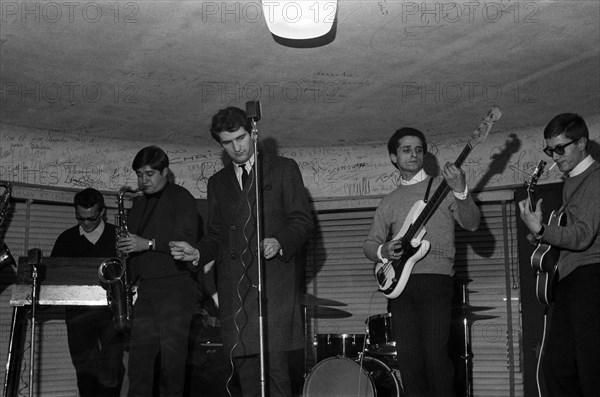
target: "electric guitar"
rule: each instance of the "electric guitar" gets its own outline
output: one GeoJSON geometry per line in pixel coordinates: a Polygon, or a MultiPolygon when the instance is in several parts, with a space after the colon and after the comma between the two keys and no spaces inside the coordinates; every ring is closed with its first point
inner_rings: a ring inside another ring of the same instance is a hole
{"type": "MultiPolygon", "coordinates": [[[[401,241],[401,258],[385,263],[375,263],[375,277],[380,290],[387,298],[392,299],[398,297],[404,289],[414,266],[420,260],[429,252],[430,242],[422,239],[426,232],[425,225],[440,205],[449,191],[451,190],[444,179],[427,202],[420,200],[415,203],[409,212],[401,229],[393,239],[401,241]]],[[[486,139],[494,123],[500,119],[501,115],[500,109],[494,106],[489,111],[487,115],[474,132],[463,150],[453,165],[460,167],[475,146],[486,139]]]]}
{"type": "MultiPolygon", "coordinates": [[[[557,267],[558,263],[559,251],[551,245],[539,242],[530,259],[531,264],[536,276],[536,296],[539,302],[549,307],[554,297],[554,292],[558,278],[557,267]]],[[[542,173],[545,162],[540,161],[528,185],[527,191],[531,205],[531,210],[535,212],[535,201],[533,187],[542,173]]],[[[565,226],[566,217],[563,211],[559,215],[556,211],[552,211],[547,225],[552,225],[565,226]]]]}

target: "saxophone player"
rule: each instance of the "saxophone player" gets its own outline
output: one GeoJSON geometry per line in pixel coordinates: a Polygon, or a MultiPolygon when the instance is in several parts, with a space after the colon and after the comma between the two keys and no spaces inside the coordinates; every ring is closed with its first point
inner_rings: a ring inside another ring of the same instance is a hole
{"type": "MultiPolygon", "coordinates": [[[[116,330],[109,307],[67,306],[65,310],[65,318],[69,350],[76,373],[79,395],[83,397],[119,397],[125,370],[123,363],[123,353],[126,343],[127,337],[116,330]]],[[[68,229],[58,236],[50,256],[59,257],[116,257],[115,236],[115,226],[105,221],[106,210],[103,195],[95,189],[88,188],[77,193],[74,198],[74,208],[78,225],[68,229]]]]}
{"type": "Polygon", "coordinates": [[[163,150],[155,146],[148,146],[139,151],[133,160],[132,167],[137,176],[138,186],[143,194],[134,201],[127,220],[129,236],[119,238],[117,248],[130,258],[130,280],[138,284],[137,299],[133,308],[133,320],[130,334],[129,367],[129,397],[148,397],[154,395],[177,397],[183,395],[188,347],[188,335],[196,304],[198,288],[185,262],[177,261],[170,255],[169,240],[182,240],[192,243],[196,241],[198,230],[198,214],[195,199],[186,189],[169,181],[169,158],[163,150]],[[159,390],[154,390],[155,378],[159,390]]]}

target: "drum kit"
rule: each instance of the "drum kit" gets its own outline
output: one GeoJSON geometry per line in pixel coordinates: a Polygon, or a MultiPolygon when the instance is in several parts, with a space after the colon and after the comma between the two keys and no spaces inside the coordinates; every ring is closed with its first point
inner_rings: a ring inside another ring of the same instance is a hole
{"type": "MultiPolygon", "coordinates": [[[[400,397],[402,389],[400,375],[396,363],[396,351],[391,324],[391,313],[386,313],[369,317],[366,322],[366,329],[365,334],[318,334],[314,336],[313,345],[313,351],[316,357],[316,365],[306,374],[303,389],[303,397],[339,397],[344,396],[377,397],[400,397]]],[[[339,318],[350,317],[351,313],[338,309],[330,308],[322,306],[347,306],[337,301],[318,298],[307,294],[303,300],[305,306],[312,306],[312,318],[339,318]]]]}
{"type": "MultiPolygon", "coordinates": [[[[313,340],[313,350],[317,362],[308,372],[305,364],[305,377],[302,397],[334,397],[338,396],[383,397],[400,397],[403,393],[401,374],[398,368],[396,346],[392,325],[392,313],[384,313],[371,316],[366,320],[365,334],[316,334],[313,340]]],[[[470,279],[458,280],[461,285],[461,302],[454,306],[453,317],[461,322],[464,333],[460,357],[464,365],[464,390],[460,393],[467,397],[471,396],[470,368],[472,356],[470,346],[470,327],[473,321],[492,318],[497,316],[478,315],[473,312],[494,309],[490,307],[473,307],[468,304],[466,284],[470,279]]],[[[329,308],[321,306],[347,306],[339,301],[322,299],[305,294],[304,305],[313,307],[312,318],[337,318],[350,317],[351,313],[338,309],[329,308]]]]}

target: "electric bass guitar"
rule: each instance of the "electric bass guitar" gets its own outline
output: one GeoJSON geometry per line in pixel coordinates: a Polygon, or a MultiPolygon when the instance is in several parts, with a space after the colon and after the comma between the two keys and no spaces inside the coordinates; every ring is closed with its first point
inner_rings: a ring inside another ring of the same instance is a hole
{"type": "MultiPolygon", "coordinates": [[[[530,259],[531,266],[535,272],[536,280],[536,296],[539,302],[549,307],[553,299],[555,289],[558,279],[558,273],[557,269],[559,252],[556,248],[544,243],[539,242],[530,259]]],[[[535,200],[533,188],[543,170],[545,162],[541,161],[536,169],[528,185],[527,191],[531,205],[531,210],[535,212],[535,200]]],[[[565,226],[566,217],[563,211],[559,215],[556,211],[552,211],[548,223],[550,225],[565,226]]]]}
{"type": "MultiPolygon", "coordinates": [[[[409,212],[401,229],[393,239],[401,241],[401,258],[385,263],[375,263],[375,277],[380,290],[387,298],[392,299],[398,297],[405,288],[413,268],[417,262],[427,255],[430,247],[430,242],[422,239],[426,233],[425,225],[430,219],[451,189],[444,179],[427,202],[420,200],[415,203],[409,212]]],[[[486,139],[494,123],[500,119],[501,115],[500,109],[494,106],[489,111],[487,115],[474,132],[463,150],[453,165],[460,167],[475,146],[486,139]]]]}

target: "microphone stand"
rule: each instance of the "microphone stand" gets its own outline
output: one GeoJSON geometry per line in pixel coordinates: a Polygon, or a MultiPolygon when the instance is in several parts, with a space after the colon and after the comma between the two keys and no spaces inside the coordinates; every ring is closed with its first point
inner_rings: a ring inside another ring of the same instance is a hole
{"type": "Polygon", "coordinates": [[[31,314],[31,337],[29,377],[30,382],[29,387],[29,397],[33,397],[34,381],[34,367],[35,345],[35,332],[36,312],[37,292],[38,282],[37,284],[38,274],[37,267],[41,262],[42,252],[38,249],[30,249],[28,255],[29,259],[29,263],[32,267],[32,273],[31,314]]]}
{"type": "Polygon", "coordinates": [[[266,397],[266,392],[265,357],[264,351],[265,347],[264,338],[263,298],[262,283],[263,278],[262,271],[261,236],[261,215],[260,185],[259,163],[258,146],[258,129],[256,120],[251,117],[251,125],[252,127],[251,136],[253,140],[255,160],[253,166],[253,170],[255,181],[254,187],[256,204],[256,225],[257,247],[258,292],[259,341],[260,372],[261,396],[266,397]]]}
{"type": "Polygon", "coordinates": [[[38,275],[37,270],[36,263],[32,263],[32,304],[31,314],[31,339],[30,360],[29,377],[30,381],[29,392],[29,397],[33,397],[34,375],[34,362],[35,340],[35,330],[36,312],[37,290],[37,279],[38,275]]]}

